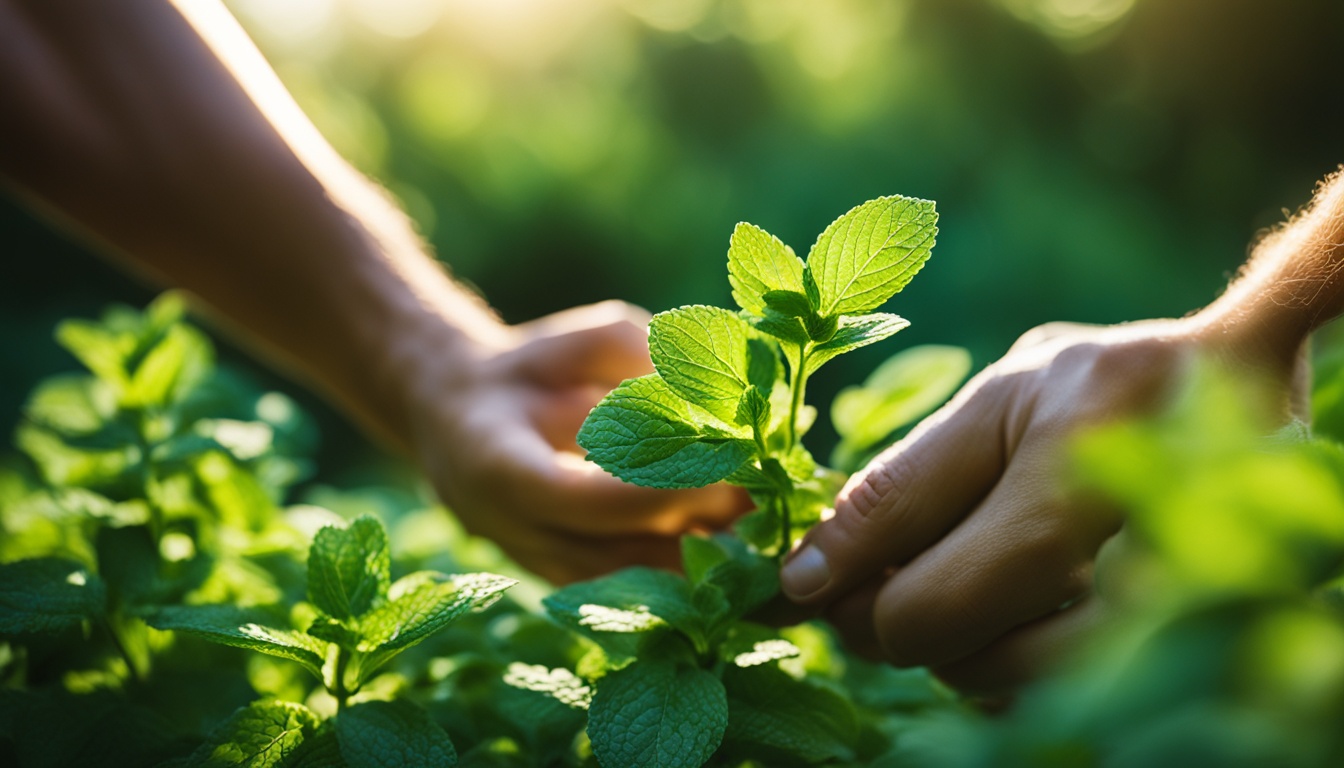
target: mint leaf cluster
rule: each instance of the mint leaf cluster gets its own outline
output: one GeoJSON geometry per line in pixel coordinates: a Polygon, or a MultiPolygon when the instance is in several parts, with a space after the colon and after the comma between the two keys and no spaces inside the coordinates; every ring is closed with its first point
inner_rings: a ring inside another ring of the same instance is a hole
{"type": "MultiPolygon", "coordinates": [[[[576,679],[590,694],[588,733],[598,762],[604,765],[700,766],[714,755],[810,762],[849,758],[858,727],[854,707],[845,696],[779,669],[801,651],[780,633],[746,619],[778,592],[776,560],[831,506],[845,475],[819,465],[800,441],[817,416],[805,402],[807,379],[836,357],[887,338],[908,326],[906,319],[877,310],[906,286],[927,261],[937,234],[937,214],[933,202],[893,195],[866,202],[841,216],[824,230],[804,261],[779,239],[748,223],[735,227],[728,249],[728,277],[738,310],[692,305],[657,314],[649,325],[649,347],[656,373],[624,382],[592,409],[577,438],[591,460],[624,481],[658,488],[688,488],[724,481],[747,488],[758,510],[737,523],[736,536],[683,538],[684,577],[642,567],[560,590],[544,601],[551,615],[595,643],[603,655],[576,679]]],[[[870,450],[918,413],[921,404],[946,398],[942,385],[965,374],[936,353],[928,352],[854,391],[847,399],[841,459],[870,450]],[[928,372],[939,365],[950,372],[941,378],[928,372]]],[[[544,675],[534,684],[520,679],[519,686],[573,699],[572,687],[554,687],[544,675]]]]}
{"type": "Polygon", "coordinates": [[[308,424],[287,396],[260,391],[214,367],[215,350],[207,337],[185,321],[183,300],[170,292],[141,312],[117,305],[97,320],[69,319],[57,326],[56,338],[88,371],[45,379],[29,397],[14,439],[33,467],[32,479],[16,483],[0,509],[0,635],[64,638],[72,628],[83,628],[100,652],[115,654],[119,674],[142,680],[150,674],[155,650],[140,615],[146,609],[185,602],[226,601],[245,606],[274,602],[281,589],[257,561],[295,544],[294,531],[279,523],[277,503],[292,484],[307,474],[308,424]]]}
{"type": "Polygon", "coordinates": [[[221,765],[307,765],[293,756],[307,740],[336,738],[343,763],[323,762],[353,766],[414,765],[455,765],[457,756],[446,733],[419,708],[407,702],[368,701],[348,706],[373,675],[395,656],[444,629],[460,617],[490,607],[516,580],[487,573],[448,575],[431,571],[418,571],[391,582],[389,544],[383,526],[373,517],[363,516],[346,527],[327,526],[318,531],[308,554],[307,598],[316,614],[304,631],[267,625],[230,605],[176,606],[157,609],[146,617],[151,626],[297,662],[320,679],[338,706],[334,729],[319,728],[319,717],[301,704],[260,701],[236,713],[198,753],[207,766],[219,755],[249,754],[248,762],[225,762],[221,765]],[[258,763],[254,751],[262,745],[275,752],[273,761],[258,763]]]}
{"type": "Polygon", "coordinates": [[[867,201],[839,217],[818,237],[805,262],[780,240],[750,223],[736,226],[728,249],[728,276],[739,311],[707,306],[688,306],[660,313],[649,324],[649,345],[656,373],[622,383],[591,412],[578,437],[590,460],[630,483],[661,488],[698,487],[725,480],[749,489],[760,511],[740,532],[762,551],[781,553],[791,545],[795,532],[815,522],[838,488],[836,476],[821,469],[800,442],[816,415],[804,402],[807,379],[835,356],[884,340],[909,325],[903,318],[876,310],[906,286],[928,259],[937,234],[937,214],[932,201],[894,196],[867,201]]]}
{"type": "Polygon", "coordinates": [[[743,619],[773,596],[777,588],[775,563],[730,535],[709,538],[687,537],[683,540],[683,568],[687,577],[649,568],[630,568],[608,577],[563,588],[543,601],[551,616],[593,642],[599,651],[587,665],[591,683],[567,670],[525,669],[514,671],[510,684],[547,694],[570,706],[588,710],[588,733],[596,759],[602,766],[700,766],[718,753],[760,757],[781,750],[807,756],[807,762],[852,756],[850,745],[859,730],[854,709],[844,696],[780,671],[779,662],[800,656],[800,649],[777,630],[743,619]]]}

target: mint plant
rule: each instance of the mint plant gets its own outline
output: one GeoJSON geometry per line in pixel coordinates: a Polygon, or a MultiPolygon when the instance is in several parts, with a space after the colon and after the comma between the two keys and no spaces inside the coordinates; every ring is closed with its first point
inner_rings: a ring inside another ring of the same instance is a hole
{"type": "MultiPolygon", "coordinates": [[[[594,408],[577,436],[589,459],[625,481],[657,488],[685,488],[725,481],[747,488],[758,510],[737,524],[737,536],[683,538],[683,576],[643,567],[562,589],[543,601],[553,617],[592,640],[601,650],[601,658],[581,670],[596,690],[576,704],[573,685],[556,686],[557,670],[516,682],[588,709],[588,734],[600,765],[701,766],[713,759],[745,758],[809,763],[852,758],[859,725],[853,702],[830,687],[780,670],[780,662],[798,657],[801,650],[777,631],[746,619],[778,592],[777,562],[832,503],[845,475],[819,466],[801,442],[817,413],[804,402],[808,379],[834,357],[888,338],[909,325],[906,319],[877,310],[910,282],[929,257],[937,232],[934,202],[892,195],[861,204],[829,224],[803,262],[780,240],[745,222],[732,233],[728,254],[729,279],[739,311],[692,305],[660,313],[650,321],[649,346],[656,373],[624,382],[594,408]]],[[[874,420],[871,436],[850,429],[849,454],[868,449],[899,427],[916,408],[893,406],[898,390],[928,359],[901,364],[906,373],[872,381],[868,398],[854,393],[844,414],[846,425],[874,420]]],[[[955,376],[931,377],[936,385],[955,376]]]]}
{"type": "MultiPolygon", "coordinates": [[[[336,705],[334,732],[341,756],[350,766],[375,766],[393,764],[448,766],[456,763],[456,754],[446,732],[411,703],[370,701],[348,706],[374,674],[394,657],[442,630],[462,616],[488,607],[517,581],[485,572],[453,576],[421,570],[391,582],[389,545],[384,528],[375,518],[364,516],[344,528],[329,526],[318,531],[308,554],[307,598],[316,614],[304,631],[262,624],[232,605],[174,606],[155,610],[146,617],[151,626],[295,661],[320,679],[336,705]]],[[[319,717],[299,703],[262,701],[236,713],[196,755],[207,764],[217,755],[249,754],[279,739],[288,739],[296,749],[307,737],[327,736],[328,731],[318,728],[319,717]]],[[[292,765],[288,762],[269,762],[265,765],[292,765]]]]}
{"type": "Polygon", "coordinates": [[[229,600],[245,605],[273,601],[280,590],[256,559],[290,547],[294,534],[276,521],[275,502],[303,473],[304,421],[291,401],[278,393],[259,393],[214,368],[214,348],[205,335],[184,321],[184,302],[174,294],[164,294],[142,313],[114,306],[99,321],[66,320],[57,327],[56,338],[89,372],[51,377],[30,396],[15,441],[33,462],[37,476],[0,509],[0,558],[6,559],[2,603],[15,611],[0,615],[0,633],[53,636],[76,625],[85,625],[120,661],[106,666],[109,675],[145,679],[150,675],[153,650],[139,613],[143,608],[191,600],[229,600]]]}
{"type": "Polygon", "coordinates": [[[839,217],[820,235],[804,263],[787,245],[758,227],[743,222],[733,230],[728,253],[729,282],[740,312],[709,306],[684,307],[657,314],[649,325],[649,346],[656,373],[623,382],[590,413],[577,438],[590,459],[623,481],[662,488],[698,487],[725,480],[748,489],[760,510],[738,529],[761,552],[782,556],[800,533],[816,522],[838,488],[838,476],[820,468],[801,442],[817,412],[804,402],[808,378],[834,357],[888,338],[909,325],[905,318],[875,311],[907,285],[928,259],[938,233],[934,202],[893,196],[867,201],[839,217]]]}

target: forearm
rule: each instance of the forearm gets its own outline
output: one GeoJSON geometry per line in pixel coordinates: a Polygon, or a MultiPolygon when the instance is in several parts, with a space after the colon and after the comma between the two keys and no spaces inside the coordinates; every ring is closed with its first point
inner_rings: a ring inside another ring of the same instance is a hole
{"type": "Polygon", "coordinates": [[[11,2],[0,3],[0,95],[11,107],[0,121],[0,168],[20,193],[102,241],[154,277],[194,292],[279,360],[312,380],[372,429],[392,439],[407,433],[407,414],[390,384],[432,334],[439,354],[452,355],[500,333],[500,326],[480,303],[449,280],[424,253],[408,222],[374,187],[345,164],[318,135],[226,11],[214,2],[183,2],[180,11],[162,0],[11,2]]]}
{"type": "Polygon", "coordinates": [[[1257,246],[1242,273],[1223,296],[1201,313],[1218,335],[1249,351],[1245,354],[1292,366],[1309,334],[1344,311],[1344,174],[1336,174],[1323,182],[1311,204],[1295,218],[1268,236],[1257,246]]]}

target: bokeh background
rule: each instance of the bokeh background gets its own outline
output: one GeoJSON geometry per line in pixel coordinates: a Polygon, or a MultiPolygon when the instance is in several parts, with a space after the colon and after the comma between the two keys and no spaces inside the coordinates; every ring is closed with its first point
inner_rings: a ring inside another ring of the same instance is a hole
{"type": "MultiPolygon", "coordinates": [[[[729,304],[724,257],[732,225],[746,219],[776,233],[802,255],[829,220],[874,195],[900,193],[938,200],[942,231],[929,266],[889,307],[914,323],[892,342],[848,356],[817,376],[812,392],[822,402],[903,345],[931,342],[965,345],[985,365],[1032,325],[1051,320],[1106,322],[1183,314],[1210,300],[1244,259],[1249,241],[1308,199],[1315,181],[1344,161],[1343,3],[1331,0],[661,0],[229,0],[231,7],[313,120],[338,150],[400,198],[440,257],[514,322],[587,301],[618,297],[658,310],[685,303],[729,304]]],[[[76,366],[50,339],[61,317],[94,314],[110,300],[143,305],[158,289],[130,281],[79,243],[6,201],[0,204],[0,432],[11,433],[24,396],[40,377],[76,366]]],[[[325,441],[317,464],[330,479],[369,464],[370,450],[336,415],[309,398],[325,441]]],[[[235,351],[225,354],[273,387],[273,376],[235,351]]],[[[824,456],[834,436],[824,421],[809,439],[824,456]]]]}

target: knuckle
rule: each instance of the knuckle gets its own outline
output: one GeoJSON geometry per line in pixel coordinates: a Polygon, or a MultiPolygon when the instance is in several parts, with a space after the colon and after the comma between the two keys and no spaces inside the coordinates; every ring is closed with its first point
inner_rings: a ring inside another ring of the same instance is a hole
{"type": "Polygon", "coordinates": [[[889,600],[879,605],[875,613],[875,625],[878,641],[884,656],[893,666],[905,668],[926,665],[931,659],[931,649],[936,647],[936,630],[927,617],[927,613],[910,600],[889,600]]]}
{"type": "Polygon", "coordinates": [[[844,504],[851,512],[852,516],[864,521],[878,517],[890,508],[892,500],[911,487],[914,473],[910,467],[910,463],[905,457],[898,455],[873,467],[854,485],[850,488],[844,500],[844,504]]]}

